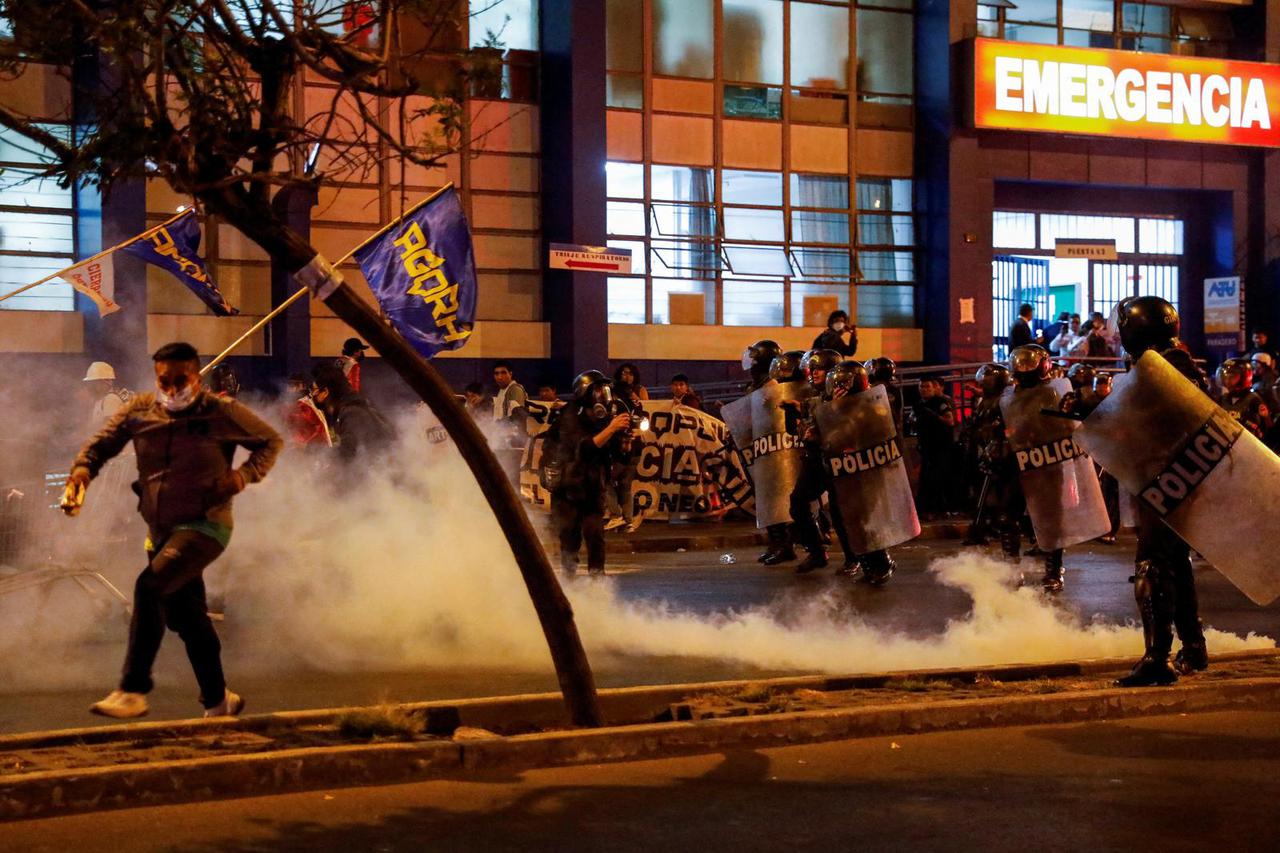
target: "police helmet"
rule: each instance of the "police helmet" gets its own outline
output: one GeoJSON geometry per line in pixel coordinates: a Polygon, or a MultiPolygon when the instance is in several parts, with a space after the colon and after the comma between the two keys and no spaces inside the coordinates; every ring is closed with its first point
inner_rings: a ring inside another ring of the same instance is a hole
{"type": "Polygon", "coordinates": [[[1157,296],[1139,296],[1123,299],[1117,307],[1119,333],[1124,351],[1136,359],[1149,349],[1167,350],[1176,346],[1180,328],[1180,320],[1177,311],[1171,303],[1157,296]]]}
{"type": "Polygon", "coordinates": [[[835,398],[864,391],[870,386],[870,377],[865,366],[854,360],[839,362],[827,371],[825,382],[825,390],[828,397],[835,398]]]}
{"type": "Polygon", "coordinates": [[[1010,354],[1009,366],[1015,380],[1020,385],[1025,386],[1038,384],[1048,378],[1051,370],[1051,364],[1048,351],[1039,345],[1030,344],[1016,347],[1010,354]]]}
{"type": "Polygon", "coordinates": [[[1222,387],[1229,392],[1246,390],[1252,385],[1253,377],[1253,369],[1250,361],[1239,358],[1231,358],[1225,360],[1218,369],[1217,378],[1222,387]]]}
{"type": "Polygon", "coordinates": [[[822,387],[827,373],[842,361],[843,357],[837,351],[829,349],[811,349],[803,356],[802,368],[805,379],[812,385],[816,387],[822,387]]]}
{"type": "Polygon", "coordinates": [[[592,402],[591,397],[597,387],[603,387],[607,389],[611,389],[613,382],[600,371],[596,370],[590,370],[580,373],[572,382],[572,395],[576,402],[583,403],[592,402]]]}
{"type": "Polygon", "coordinates": [[[771,366],[773,359],[782,354],[781,346],[775,341],[768,339],[763,339],[747,347],[743,355],[742,362],[743,370],[755,373],[767,372],[771,366]]]}
{"type": "Polygon", "coordinates": [[[211,390],[215,393],[235,398],[241,388],[234,368],[226,363],[221,363],[213,368],[210,382],[211,390]]]}
{"type": "Polygon", "coordinates": [[[892,359],[883,356],[867,360],[863,365],[869,375],[871,384],[881,384],[892,385],[896,380],[896,364],[892,359]]]}
{"type": "Polygon", "coordinates": [[[799,381],[804,378],[802,373],[803,361],[805,355],[803,351],[795,350],[781,353],[772,360],[769,371],[770,378],[780,383],[799,381]]]}
{"type": "Polygon", "coordinates": [[[1085,387],[1092,388],[1097,372],[1095,368],[1088,364],[1084,363],[1078,363],[1071,366],[1067,372],[1067,377],[1070,381],[1074,389],[1078,391],[1085,387]]]}
{"type": "Polygon", "coordinates": [[[1008,385],[1010,380],[1010,371],[1004,364],[990,363],[979,368],[975,375],[975,381],[981,386],[983,395],[987,397],[992,397],[1001,394],[1008,385]]]}
{"type": "Polygon", "coordinates": [[[1251,355],[1250,360],[1253,365],[1253,369],[1255,373],[1262,371],[1270,372],[1274,370],[1275,366],[1275,360],[1269,353],[1263,352],[1256,352],[1251,355]]]}
{"type": "Polygon", "coordinates": [[[1095,377],[1093,383],[1093,389],[1096,396],[1100,398],[1104,398],[1110,394],[1112,390],[1113,376],[1109,373],[1098,373],[1095,377]]]}

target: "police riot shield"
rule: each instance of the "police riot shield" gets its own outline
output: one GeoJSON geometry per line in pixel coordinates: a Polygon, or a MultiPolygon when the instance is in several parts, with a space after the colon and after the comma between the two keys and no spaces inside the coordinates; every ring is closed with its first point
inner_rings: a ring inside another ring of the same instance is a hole
{"type": "Polygon", "coordinates": [[[1040,414],[1043,408],[1056,409],[1062,395],[1072,390],[1068,379],[1059,378],[1031,388],[1010,387],[1001,399],[1001,410],[1039,549],[1053,550],[1092,540],[1109,532],[1111,524],[1093,462],[1074,438],[1079,422],[1040,414]]]}
{"type": "Polygon", "coordinates": [[[863,392],[817,404],[815,415],[829,472],[833,480],[833,495],[851,544],[857,554],[864,554],[894,546],[916,537],[921,530],[886,388],[881,384],[863,392]]]}
{"type": "Polygon", "coordinates": [[[813,394],[807,384],[798,382],[778,383],[772,380],[747,396],[723,407],[722,415],[741,454],[754,488],[757,523],[760,528],[790,521],[790,496],[798,479],[802,463],[802,444],[800,438],[786,431],[786,400],[803,403],[813,394]]]}
{"type": "Polygon", "coordinates": [[[1280,504],[1280,460],[1157,352],[1145,352],[1128,374],[1116,378],[1113,393],[1085,420],[1078,441],[1122,484],[1254,602],[1265,606],[1280,596],[1280,535],[1274,525],[1259,524],[1253,508],[1280,504]]]}

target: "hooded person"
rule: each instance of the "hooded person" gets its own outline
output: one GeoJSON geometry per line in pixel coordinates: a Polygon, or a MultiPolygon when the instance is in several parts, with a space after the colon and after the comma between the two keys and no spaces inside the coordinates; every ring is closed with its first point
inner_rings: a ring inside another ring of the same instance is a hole
{"type": "Polygon", "coordinates": [[[381,412],[351,386],[339,366],[327,363],[316,366],[312,372],[311,399],[324,415],[339,457],[348,463],[388,449],[394,439],[394,429],[381,412]]]}
{"type": "Polygon", "coordinates": [[[343,345],[341,354],[334,362],[342,371],[351,387],[355,392],[360,393],[362,389],[361,372],[361,364],[365,357],[365,352],[370,347],[358,338],[353,337],[345,340],[343,345]]]}
{"type": "Polygon", "coordinates": [[[135,484],[139,510],[148,527],[147,562],[135,585],[125,664],[118,688],[90,708],[96,714],[118,718],[139,717],[148,712],[146,695],[152,688],[152,670],[166,627],[181,636],[196,677],[206,717],[239,714],[245,704],[242,698],[228,689],[221,661],[221,643],[208,615],[203,573],[229,544],[232,531],[232,497],[267,475],[283,445],[275,431],[246,407],[202,388],[197,351],[188,343],[170,343],[153,354],[156,392],[136,395],[107,421],[75,458],[61,506],[68,515],[78,515],[91,481],[130,442],[135,450],[138,478],[135,484]],[[250,455],[238,468],[232,465],[237,448],[246,448],[250,455]]]}

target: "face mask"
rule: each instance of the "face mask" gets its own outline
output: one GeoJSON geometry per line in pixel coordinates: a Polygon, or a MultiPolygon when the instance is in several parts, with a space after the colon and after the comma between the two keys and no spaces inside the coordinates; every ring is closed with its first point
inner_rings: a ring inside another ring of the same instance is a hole
{"type": "Polygon", "coordinates": [[[183,390],[170,394],[161,389],[157,389],[157,399],[165,410],[171,412],[176,412],[184,410],[192,405],[196,396],[196,387],[188,384],[183,390]]]}
{"type": "Polygon", "coordinates": [[[846,329],[846,324],[841,321],[832,324],[832,330],[838,332],[842,332],[846,329]]]}

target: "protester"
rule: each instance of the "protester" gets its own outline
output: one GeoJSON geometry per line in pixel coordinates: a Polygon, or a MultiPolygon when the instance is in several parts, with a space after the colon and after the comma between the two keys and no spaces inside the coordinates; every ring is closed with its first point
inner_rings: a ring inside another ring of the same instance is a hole
{"type": "Polygon", "coordinates": [[[858,344],[856,326],[851,324],[847,312],[838,309],[829,315],[826,329],[815,338],[811,351],[826,350],[834,351],[846,358],[855,356],[858,344]]]}
{"type": "Polygon", "coordinates": [[[614,394],[620,399],[633,399],[646,402],[649,398],[648,392],[640,380],[638,368],[633,363],[627,362],[620,365],[615,372],[614,379],[614,394]]]}
{"type": "Polygon", "coordinates": [[[1260,353],[1268,354],[1274,362],[1280,363],[1280,357],[1270,343],[1268,332],[1262,329],[1254,329],[1251,335],[1251,339],[1252,347],[1248,355],[1260,353]]]}
{"type": "Polygon", "coordinates": [[[167,626],[182,638],[198,684],[206,717],[240,714],[245,700],[227,688],[220,656],[220,640],[208,615],[203,573],[228,545],[232,530],[232,498],[249,484],[262,481],[274,463],[283,443],[274,430],[243,405],[217,396],[202,388],[197,351],[187,343],[170,343],[153,354],[157,391],[136,396],[115,414],[83,448],[74,462],[62,506],[69,515],[78,513],[91,480],[131,441],[137,453],[139,507],[149,530],[146,546],[148,563],[135,584],[125,665],[119,687],[90,708],[94,713],[115,718],[134,718],[148,713],[146,695],[153,687],[152,668],[167,626]],[[250,451],[248,459],[236,469],[230,463],[238,446],[250,451]]]}
{"type": "Polygon", "coordinates": [[[548,403],[554,403],[558,401],[555,385],[549,382],[544,382],[539,384],[538,389],[538,401],[548,403]]]}
{"type": "Polygon", "coordinates": [[[492,420],[494,410],[492,402],[486,393],[483,385],[477,381],[467,385],[464,389],[464,409],[478,422],[492,420]]]}
{"type": "Polygon", "coordinates": [[[942,384],[937,378],[927,377],[920,381],[920,399],[914,406],[921,465],[917,502],[918,511],[922,517],[938,517],[954,510],[958,502],[956,491],[959,479],[956,463],[957,448],[954,435],[956,417],[954,400],[943,392],[942,384]]]}
{"type": "Polygon", "coordinates": [[[291,444],[299,447],[332,446],[332,439],[326,419],[311,397],[309,380],[302,374],[294,374],[289,377],[287,388],[287,397],[289,401],[285,416],[291,444]]]}
{"type": "Polygon", "coordinates": [[[321,410],[330,426],[339,458],[347,462],[364,459],[368,456],[388,449],[394,437],[394,432],[389,422],[370,402],[354,390],[338,365],[320,364],[312,370],[312,399],[321,410]]]}
{"type": "Polygon", "coordinates": [[[1018,316],[1011,326],[1009,333],[1009,349],[1011,350],[1020,346],[1034,343],[1034,335],[1030,324],[1033,318],[1034,310],[1030,304],[1023,303],[1019,308],[1018,316]]]}
{"type": "Polygon", "coordinates": [[[688,376],[682,373],[678,373],[672,376],[669,386],[673,402],[678,405],[699,410],[703,410],[701,399],[691,387],[688,376]]]}
{"type": "Polygon", "coordinates": [[[631,416],[615,407],[611,380],[595,370],[582,373],[573,382],[573,401],[559,409],[551,426],[545,434],[540,480],[551,495],[551,510],[559,541],[562,572],[571,577],[577,573],[580,547],[586,541],[589,574],[602,575],[605,571],[606,554],[603,530],[604,501],[613,462],[628,460],[633,451],[631,416]]]}
{"type": "Polygon", "coordinates": [[[134,395],[126,389],[116,387],[116,375],[112,366],[107,362],[95,361],[89,367],[83,380],[94,401],[91,416],[91,427],[95,429],[127,404],[134,395]]]}
{"type": "Polygon", "coordinates": [[[364,353],[369,347],[358,338],[352,337],[345,340],[342,349],[342,354],[335,362],[340,368],[354,391],[359,393],[362,387],[361,380],[361,363],[365,357],[364,353]]]}
{"type": "Polygon", "coordinates": [[[1048,348],[1051,353],[1060,357],[1068,357],[1076,354],[1076,348],[1083,338],[1081,330],[1081,319],[1079,314],[1071,314],[1058,333],[1050,342],[1048,348]]]}
{"type": "Polygon", "coordinates": [[[493,417],[496,422],[513,423],[522,416],[522,407],[527,398],[526,390],[515,379],[511,365],[503,360],[494,364],[492,372],[497,391],[493,399],[493,417]]]}

